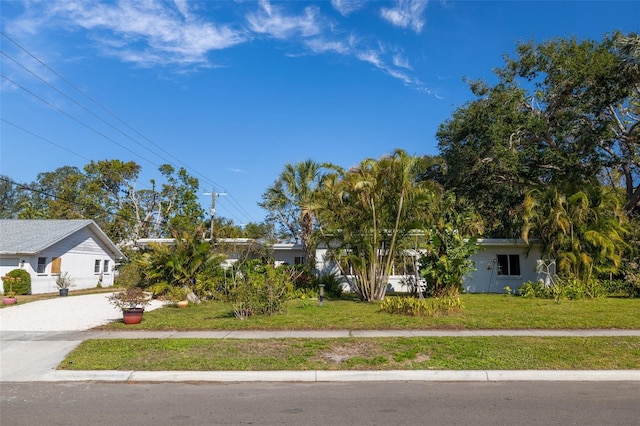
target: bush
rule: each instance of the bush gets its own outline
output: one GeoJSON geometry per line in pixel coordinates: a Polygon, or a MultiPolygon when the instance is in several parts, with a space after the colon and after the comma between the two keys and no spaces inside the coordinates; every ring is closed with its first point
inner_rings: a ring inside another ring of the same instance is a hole
{"type": "Polygon", "coordinates": [[[607,295],[611,297],[626,297],[633,298],[640,297],[640,286],[635,285],[634,283],[628,280],[621,279],[615,280],[607,280],[603,282],[603,284],[607,292],[607,295]]]}
{"type": "Polygon", "coordinates": [[[569,279],[561,281],[557,284],[563,287],[563,294],[568,300],[585,299],[593,299],[602,297],[606,295],[606,289],[599,280],[592,278],[587,280],[569,279]]]}
{"type": "Polygon", "coordinates": [[[291,276],[287,270],[282,268],[276,268],[270,265],[264,265],[248,262],[248,268],[244,269],[236,278],[235,284],[232,288],[228,287],[230,300],[233,306],[234,314],[237,318],[244,319],[253,315],[270,315],[281,312],[285,301],[292,297],[294,291],[294,287],[291,276]]]}
{"type": "Polygon", "coordinates": [[[522,296],[528,298],[540,298],[549,299],[554,298],[550,287],[547,287],[542,281],[534,282],[530,281],[523,284],[517,291],[517,295],[522,296]]]}
{"type": "Polygon", "coordinates": [[[143,278],[143,270],[142,266],[139,261],[133,260],[129,262],[120,266],[118,270],[118,274],[116,277],[115,284],[120,287],[125,287],[129,288],[134,287],[144,287],[143,278]]]}
{"type": "Polygon", "coordinates": [[[15,269],[6,274],[7,277],[15,278],[13,279],[10,285],[9,280],[3,279],[3,290],[5,294],[11,291],[15,292],[18,295],[27,295],[31,294],[31,276],[26,270],[22,269],[15,269]]]}
{"type": "Polygon", "coordinates": [[[319,289],[319,284],[325,284],[324,293],[326,297],[333,298],[340,298],[343,292],[343,288],[340,276],[330,273],[324,273],[314,278],[314,289],[319,289]]]}
{"type": "Polygon", "coordinates": [[[413,316],[425,316],[432,317],[442,315],[446,315],[458,312],[463,308],[463,303],[458,295],[445,295],[445,296],[434,298],[420,299],[412,297],[388,297],[381,303],[381,309],[387,313],[398,314],[413,316]]]}
{"type": "Polygon", "coordinates": [[[599,298],[607,295],[607,290],[601,281],[591,278],[585,281],[571,278],[560,280],[551,286],[547,286],[541,282],[527,282],[520,287],[517,294],[521,296],[533,298],[556,299],[556,301],[566,298],[570,300],[599,298]]]}

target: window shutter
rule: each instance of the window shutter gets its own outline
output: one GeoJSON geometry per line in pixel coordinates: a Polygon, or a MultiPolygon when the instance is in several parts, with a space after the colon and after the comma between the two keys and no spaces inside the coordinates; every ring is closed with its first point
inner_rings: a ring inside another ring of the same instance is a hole
{"type": "Polygon", "coordinates": [[[52,259],[51,268],[51,274],[60,274],[61,272],[61,258],[59,257],[57,257],[52,259]]]}

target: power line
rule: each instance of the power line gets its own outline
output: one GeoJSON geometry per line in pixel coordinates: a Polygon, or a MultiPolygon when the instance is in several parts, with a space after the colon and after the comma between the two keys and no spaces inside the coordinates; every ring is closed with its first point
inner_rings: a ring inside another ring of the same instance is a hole
{"type": "Polygon", "coordinates": [[[145,146],[141,143],[113,125],[105,120],[101,117],[93,112],[65,93],[42,78],[9,55],[5,51],[0,51],[0,53],[12,61],[35,77],[78,106],[97,119],[113,129],[140,146],[153,154],[158,156],[163,160],[170,163],[170,161],[164,158],[145,146]]]}
{"type": "MultiPolygon", "coordinates": [[[[213,186],[221,186],[189,166],[142,134],[90,96],[76,86],[20,44],[5,33],[0,30],[0,34],[16,46],[83,96],[126,127],[191,171],[202,178],[205,183],[213,184],[213,186]]],[[[117,128],[45,80],[32,71],[15,59],[4,52],[2,54],[28,72],[86,111],[90,114],[142,147],[170,164],[170,161],[150,149],[126,133],[117,128]]],[[[121,147],[135,155],[146,160],[157,167],[159,166],[112,139],[85,123],[62,110],[6,76],[1,76],[15,85],[43,102],[54,109],[93,131],[113,143],[121,147]]],[[[246,211],[236,199],[231,194],[230,198],[234,202],[229,205],[250,220],[254,221],[250,214],[246,211]]],[[[9,123],[19,128],[25,132],[26,130],[12,123],[9,123]]],[[[48,139],[33,134],[44,140],[48,139]]],[[[56,143],[52,143],[59,147],[56,143]]],[[[225,192],[230,192],[225,189],[225,192]]]]}
{"type": "Polygon", "coordinates": [[[0,72],[0,76],[31,95],[53,109],[61,113],[66,116],[102,137],[124,149],[134,155],[156,166],[156,167],[160,167],[160,165],[156,164],[140,155],[91,126],[87,124],[51,103],[13,80],[0,72]]]}
{"type": "MultiPolygon", "coordinates": [[[[100,103],[80,89],[71,82],[40,59],[20,44],[5,33],[0,30],[0,34],[55,75],[76,91],[93,103],[112,117],[134,132],[182,165],[193,173],[201,177],[205,181],[211,185],[216,186],[221,186],[200,173],[186,164],[138,131],[121,119],[100,103]]],[[[163,158],[160,155],[156,154],[161,158],[163,158]]],[[[164,157],[163,160],[167,161],[164,157]]]]}
{"type": "Polygon", "coordinates": [[[15,127],[24,132],[42,140],[72,154],[85,160],[91,162],[92,160],[79,154],[52,141],[46,138],[24,128],[17,124],[7,120],[0,116],[0,120],[10,125],[15,127]]]}

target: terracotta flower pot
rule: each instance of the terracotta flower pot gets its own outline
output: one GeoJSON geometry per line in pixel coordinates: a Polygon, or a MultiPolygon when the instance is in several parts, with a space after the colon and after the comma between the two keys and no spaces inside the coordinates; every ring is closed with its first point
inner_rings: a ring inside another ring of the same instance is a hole
{"type": "Polygon", "coordinates": [[[178,301],[177,304],[178,308],[187,308],[189,302],[186,300],[182,301],[178,301]]]}
{"type": "Polygon", "coordinates": [[[123,309],[123,322],[126,324],[139,324],[142,320],[144,308],[132,308],[130,309],[123,309]]]}

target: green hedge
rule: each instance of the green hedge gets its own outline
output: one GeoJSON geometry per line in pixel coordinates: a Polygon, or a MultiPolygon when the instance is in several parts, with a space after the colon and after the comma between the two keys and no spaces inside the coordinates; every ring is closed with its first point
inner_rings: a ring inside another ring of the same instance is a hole
{"type": "Polygon", "coordinates": [[[31,278],[30,274],[26,271],[22,269],[14,269],[6,275],[13,278],[20,278],[20,280],[14,280],[14,282],[10,284],[8,280],[3,279],[3,290],[5,294],[10,291],[14,292],[18,295],[27,295],[31,294],[31,278]]]}

